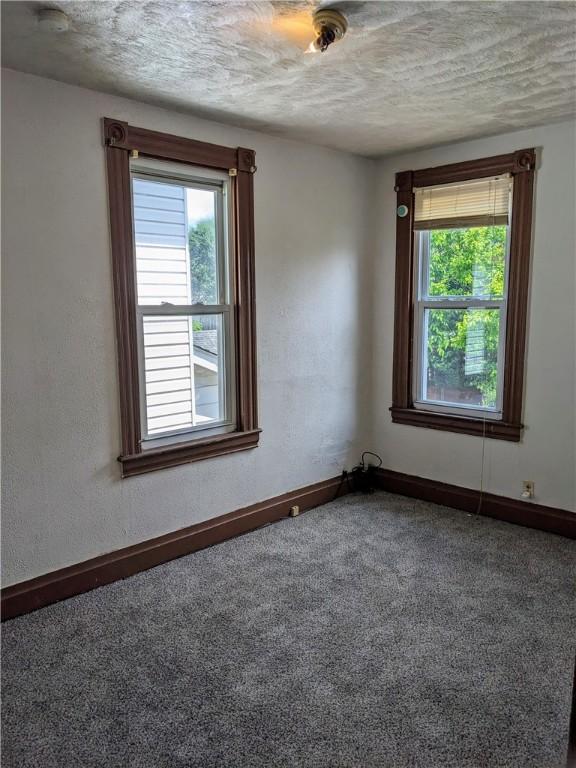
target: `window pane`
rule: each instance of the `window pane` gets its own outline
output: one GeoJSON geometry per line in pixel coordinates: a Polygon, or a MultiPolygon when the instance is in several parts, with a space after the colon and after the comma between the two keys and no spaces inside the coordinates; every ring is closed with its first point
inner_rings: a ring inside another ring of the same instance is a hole
{"type": "Polygon", "coordinates": [[[193,189],[187,189],[188,231],[188,239],[192,286],[192,303],[218,304],[218,281],[216,249],[215,208],[216,198],[215,192],[193,189]]]}
{"type": "Polygon", "coordinates": [[[207,315],[151,316],[143,317],[145,404],[148,436],[158,436],[164,433],[197,427],[226,420],[226,403],[224,381],[223,319],[221,315],[207,315]]]}
{"type": "Polygon", "coordinates": [[[500,315],[500,309],[426,309],[424,316],[424,340],[423,358],[424,379],[423,383],[424,399],[450,404],[491,408],[496,408],[498,383],[498,350],[500,315]]]}
{"type": "Polygon", "coordinates": [[[426,234],[429,238],[429,261],[428,296],[462,296],[480,298],[504,296],[504,282],[507,226],[496,226],[475,227],[460,229],[445,229],[431,230],[426,234]]]}
{"type": "Polygon", "coordinates": [[[133,184],[134,225],[138,294],[139,304],[160,304],[164,302],[177,305],[197,303],[218,304],[218,293],[215,214],[217,193],[213,190],[199,189],[178,185],[134,178],[133,184]]]}

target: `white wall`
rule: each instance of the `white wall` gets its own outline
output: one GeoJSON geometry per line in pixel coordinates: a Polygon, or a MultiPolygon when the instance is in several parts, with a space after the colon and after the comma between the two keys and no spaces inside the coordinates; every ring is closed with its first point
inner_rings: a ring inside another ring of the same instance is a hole
{"type": "Polygon", "coordinates": [[[173,530],[335,475],[356,461],[368,411],[367,341],[356,343],[368,327],[367,275],[370,160],[228,127],[20,73],[5,71],[3,85],[3,459],[3,578],[5,586],[173,530]],[[261,443],[257,449],[120,481],[116,458],[120,444],[111,269],[105,171],[100,124],[102,116],[118,118],[143,127],[221,144],[248,146],[256,150],[258,169],[255,181],[258,346],[261,443]]]}
{"type": "Polygon", "coordinates": [[[535,481],[536,503],[576,510],[575,485],[576,467],[575,444],[576,425],[575,394],[575,215],[576,209],[575,190],[576,168],[574,123],[562,123],[540,128],[393,157],[379,162],[377,199],[379,229],[374,270],[374,315],[373,342],[375,359],[372,446],[382,455],[386,468],[473,488],[480,488],[482,456],[482,439],[476,437],[437,431],[392,423],[388,409],[391,403],[393,342],[395,231],[395,208],[394,175],[396,171],[424,168],[508,152],[527,147],[540,148],[536,181],[532,271],[523,423],[527,426],[520,444],[491,440],[485,441],[484,490],[512,497],[519,497],[523,479],[535,481]]]}
{"type": "Polygon", "coordinates": [[[380,163],[209,122],[8,70],[3,79],[3,582],[7,585],[195,523],[334,475],[356,462],[361,448],[377,449],[388,468],[478,489],[483,445],[478,438],[391,424],[388,408],[391,401],[395,234],[394,172],[534,147],[542,147],[536,187],[536,211],[523,440],[520,444],[486,440],[484,489],[515,497],[523,479],[534,479],[538,502],[567,509],[575,508],[575,340],[574,125],[563,124],[391,158],[380,163]],[[251,146],[257,151],[256,212],[257,303],[261,445],[258,449],[121,481],[116,460],[120,445],[112,289],[104,158],[100,133],[101,116],[119,118],[144,127],[222,144],[251,146]]]}

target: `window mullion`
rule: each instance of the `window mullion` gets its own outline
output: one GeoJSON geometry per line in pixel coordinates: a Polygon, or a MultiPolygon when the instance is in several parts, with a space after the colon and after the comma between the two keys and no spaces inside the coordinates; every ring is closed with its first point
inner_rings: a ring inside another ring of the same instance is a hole
{"type": "Polygon", "coordinates": [[[418,302],[423,308],[442,309],[493,309],[504,309],[506,302],[504,298],[486,300],[470,298],[468,299],[460,299],[455,300],[448,297],[437,297],[429,298],[422,299],[418,302]]]}
{"type": "Polygon", "coordinates": [[[137,305],[137,313],[140,315],[161,315],[165,316],[190,315],[204,315],[228,313],[231,311],[231,305],[227,304],[209,305],[183,305],[164,304],[160,305],[137,305]]]}

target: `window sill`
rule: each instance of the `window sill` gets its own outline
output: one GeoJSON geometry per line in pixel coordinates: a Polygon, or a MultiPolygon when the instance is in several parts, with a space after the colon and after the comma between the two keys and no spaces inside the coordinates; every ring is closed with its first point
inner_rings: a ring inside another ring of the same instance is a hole
{"type": "Polygon", "coordinates": [[[453,432],[514,442],[519,442],[521,437],[522,425],[501,421],[444,414],[410,408],[399,408],[391,407],[392,422],[408,425],[453,432]]]}
{"type": "Polygon", "coordinates": [[[198,439],[184,443],[177,443],[160,448],[148,450],[136,454],[120,456],[118,459],[122,466],[122,477],[124,478],[179,465],[253,448],[258,445],[260,429],[241,432],[234,432],[203,439],[198,439]]]}

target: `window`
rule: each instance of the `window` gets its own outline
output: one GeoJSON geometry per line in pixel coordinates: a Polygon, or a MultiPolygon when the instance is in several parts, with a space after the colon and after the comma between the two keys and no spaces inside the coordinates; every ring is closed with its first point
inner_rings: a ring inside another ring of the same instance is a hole
{"type": "Polygon", "coordinates": [[[190,169],[190,176],[174,176],[175,171],[161,165],[143,164],[136,159],[131,165],[134,232],[138,303],[137,308],[142,436],[145,446],[167,436],[202,432],[219,427],[228,431],[234,429],[233,372],[232,360],[233,340],[233,322],[230,300],[231,273],[227,233],[230,207],[229,176],[203,174],[201,169],[190,169]]]}
{"type": "Polygon", "coordinates": [[[524,150],[510,155],[396,175],[398,193],[394,384],[392,416],[394,422],[518,441],[521,434],[522,393],[530,243],[534,150],[524,150]]]}
{"type": "Polygon", "coordinates": [[[121,474],[127,476],[254,447],[258,442],[256,411],[253,252],[253,192],[254,154],[251,150],[220,147],[136,128],[116,120],[103,120],[107,157],[116,311],[122,428],[121,474]]]}
{"type": "Polygon", "coordinates": [[[416,189],[414,221],[415,298],[414,345],[415,354],[414,407],[461,415],[501,418],[504,363],[504,335],[506,311],[509,217],[512,186],[511,176],[416,189]]]}

